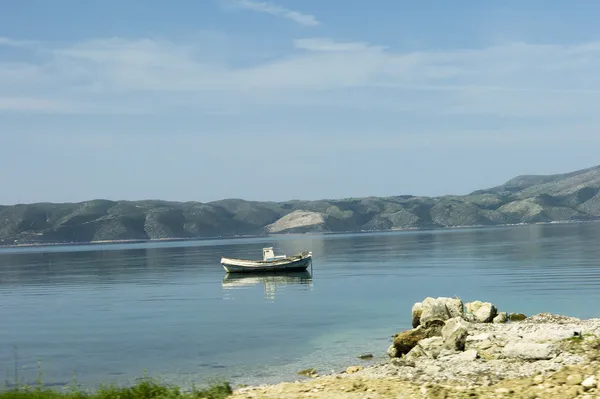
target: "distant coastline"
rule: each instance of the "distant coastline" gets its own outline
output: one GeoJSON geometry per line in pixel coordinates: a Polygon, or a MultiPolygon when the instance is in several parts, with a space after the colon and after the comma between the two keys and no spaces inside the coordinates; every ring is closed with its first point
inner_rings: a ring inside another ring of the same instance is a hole
{"type": "Polygon", "coordinates": [[[386,230],[352,231],[326,232],[288,233],[283,233],[263,235],[230,236],[210,237],[174,238],[149,239],[127,240],[112,240],[81,242],[32,243],[8,245],[0,245],[0,249],[33,248],[50,247],[73,246],[91,246],[129,244],[137,244],[167,242],[185,242],[223,240],[242,239],[295,236],[361,234],[372,234],[416,231],[415,232],[446,230],[473,229],[489,229],[509,227],[540,225],[546,225],[579,224],[600,222],[600,218],[595,220],[568,220],[547,222],[525,223],[494,225],[477,225],[455,226],[430,227],[416,228],[402,228],[386,230]]]}
{"type": "Polygon", "coordinates": [[[159,200],[117,201],[99,199],[76,203],[43,203],[0,206],[0,246],[78,245],[222,239],[277,236],[284,234],[330,234],[486,227],[544,223],[587,222],[600,219],[600,166],[564,174],[545,176],[519,176],[499,186],[477,191],[467,195],[452,195],[429,197],[405,195],[389,197],[371,197],[330,200],[270,202],[247,201],[240,199],[227,199],[208,203],[163,201],[159,200]]]}

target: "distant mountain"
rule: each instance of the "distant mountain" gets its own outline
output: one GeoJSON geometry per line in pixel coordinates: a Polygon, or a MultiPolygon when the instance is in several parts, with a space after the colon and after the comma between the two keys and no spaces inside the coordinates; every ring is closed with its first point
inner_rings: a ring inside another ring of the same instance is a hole
{"type": "Polygon", "coordinates": [[[379,198],[375,197],[310,201],[258,202],[230,199],[207,203],[191,202],[171,202],[155,200],[133,201],[92,200],[80,203],[40,203],[24,205],[0,206],[0,245],[59,243],[76,243],[111,240],[134,240],[219,237],[315,232],[381,231],[398,229],[507,224],[600,219],[600,166],[565,174],[544,176],[519,176],[500,186],[474,192],[468,195],[433,197],[403,196],[379,198]]]}

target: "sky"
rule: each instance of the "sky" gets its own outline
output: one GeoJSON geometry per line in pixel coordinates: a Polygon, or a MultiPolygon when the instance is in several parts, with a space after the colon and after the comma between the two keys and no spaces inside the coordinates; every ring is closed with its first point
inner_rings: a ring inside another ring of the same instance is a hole
{"type": "Polygon", "coordinates": [[[583,0],[573,3],[551,0],[487,2],[460,0],[449,2],[385,0],[278,0],[270,3],[257,0],[57,0],[0,0],[0,204],[43,202],[75,202],[98,198],[117,200],[156,199],[205,202],[226,198],[275,201],[373,196],[462,194],[500,184],[516,175],[563,173],[600,164],[600,2],[583,0]]]}

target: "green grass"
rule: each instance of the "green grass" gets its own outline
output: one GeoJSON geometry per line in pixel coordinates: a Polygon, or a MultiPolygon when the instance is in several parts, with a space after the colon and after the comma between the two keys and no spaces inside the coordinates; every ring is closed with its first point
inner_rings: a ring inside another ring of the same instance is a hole
{"type": "Polygon", "coordinates": [[[61,390],[49,388],[44,384],[41,361],[37,361],[37,373],[34,385],[28,385],[21,382],[18,372],[19,368],[19,361],[16,346],[13,351],[15,372],[12,387],[7,378],[4,391],[0,386],[0,399],[226,399],[232,392],[231,384],[215,379],[208,388],[202,389],[193,388],[189,390],[183,390],[176,386],[159,383],[144,372],[144,376],[134,385],[127,387],[120,387],[113,385],[101,385],[99,389],[92,391],[84,391],[80,388],[75,374],[72,383],[61,390]]]}
{"type": "Polygon", "coordinates": [[[177,387],[160,384],[150,379],[145,379],[134,386],[128,387],[104,386],[93,392],[85,392],[81,391],[76,388],[68,388],[63,391],[45,388],[41,386],[33,387],[24,387],[14,388],[8,391],[0,392],[0,399],[199,399],[203,398],[208,399],[226,399],[232,392],[232,387],[227,383],[217,383],[204,390],[193,389],[189,391],[184,391],[177,387]]]}

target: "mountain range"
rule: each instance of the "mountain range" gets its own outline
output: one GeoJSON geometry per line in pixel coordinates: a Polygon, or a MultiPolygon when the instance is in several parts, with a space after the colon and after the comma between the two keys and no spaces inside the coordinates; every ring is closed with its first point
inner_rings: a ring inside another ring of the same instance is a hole
{"type": "Polygon", "coordinates": [[[560,221],[583,221],[600,219],[600,165],[566,174],[518,176],[499,186],[476,191],[467,195],[451,195],[436,197],[412,196],[372,197],[309,201],[263,202],[228,199],[206,203],[194,202],[174,202],[155,200],[129,201],[92,200],[79,203],[41,203],[0,206],[0,245],[67,243],[126,240],[181,239],[293,233],[376,231],[464,226],[483,226],[560,221]]]}

